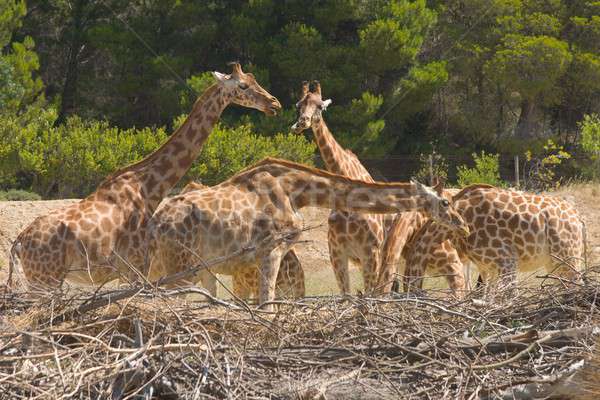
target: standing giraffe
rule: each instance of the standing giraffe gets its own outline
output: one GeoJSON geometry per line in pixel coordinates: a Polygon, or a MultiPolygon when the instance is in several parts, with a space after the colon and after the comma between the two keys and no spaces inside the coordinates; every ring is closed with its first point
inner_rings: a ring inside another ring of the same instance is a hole
{"type": "MultiPolygon", "coordinates": [[[[370,292],[375,290],[381,262],[381,250],[387,230],[386,220],[391,222],[391,216],[376,214],[357,213],[334,210],[330,213],[328,221],[328,240],[330,259],[338,285],[342,293],[346,294],[350,292],[349,269],[349,260],[353,261],[362,267],[362,271],[365,291],[370,292]]],[[[343,148],[335,139],[329,130],[321,114],[331,102],[331,99],[323,100],[320,83],[314,81],[314,91],[309,91],[309,83],[305,81],[302,86],[301,99],[297,102],[298,120],[291,128],[295,133],[300,133],[311,127],[327,171],[368,182],[374,182],[371,176],[355,155],[349,150],[343,148]]]]}
{"type": "MultiPolygon", "coordinates": [[[[419,209],[423,209],[434,219],[456,230],[466,230],[464,223],[446,199],[441,198],[432,189],[417,183],[372,183],[356,180],[287,161],[267,158],[254,166],[241,172],[223,183],[205,190],[189,192],[169,199],[154,216],[150,230],[150,247],[152,256],[149,274],[151,280],[181,271],[194,263],[194,253],[201,255],[205,261],[225,259],[222,263],[210,268],[214,273],[235,275],[236,271],[258,266],[260,304],[272,300],[275,294],[275,284],[282,257],[299,238],[302,227],[302,217],[297,211],[308,206],[355,212],[388,213],[419,209]],[[284,241],[271,239],[285,236],[284,241]]],[[[196,276],[185,283],[193,283],[200,277],[196,276]]]]}
{"type": "MultiPolygon", "coordinates": [[[[581,266],[584,254],[584,225],[578,212],[569,202],[552,196],[537,195],[501,189],[484,185],[475,185],[464,189],[453,197],[455,209],[460,213],[469,226],[471,233],[466,239],[458,237],[441,225],[428,222],[421,227],[406,250],[407,265],[404,277],[405,291],[409,286],[422,287],[422,277],[426,268],[431,265],[445,273],[452,273],[448,266],[435,260],[435,251],[449,239],[464,261],[470,261],[477,265],[482,280],[486,283],[499,281],[512,282],[516,279],[516,271],[531,271],[541,267],[572,279],[578,276],[576,269],[581,266]]],[[[446,254],[440,251],[437,259],[447,261],[446,254]]],[[[452,268],[461,269],[460,265],[452,268]]]]}
{"type": "Polygon", "coordinates": [[[162,200],[173,186],[183,177],[201,150],[204,143],[225,107],[233,103],[260,110],[269,115],[274,115],[281,107],[279,101],[260,86],[252,74],[243,72],[239,63],[233,63],[233,72],[229,75],[214,72],[217,83],[207,89],[197,101],[185,122],[161,147],[143,160],[117,171],[102,182],[94,193],[79,202],[36,219],[18,236],[11,249],[10,280],[16,258],[20,260],[25,277],[29,283],[47,287],[57,287],[65,280],[81,283],[100,283],[128,275],[134,277],[135,269],[143,269],[145,262],[146,227],[148,221],[162,200]]]}
{"type": "MultiPolygon", "coordinates": [[[[297,298],[305,296],[305,281],[304,272],[301,264],[293,247],[285,255],[282,260],[276,282],[277,297],[292,297],[297,298]]],[[[235,295],[241,298],[258,297],[258,272],[256,268],[249,268],[235,272],[233,276],[233,291],[235,295]]],[[[208,289],[212,296],[216,296],[217,288],[217,280],[211,271],[200,271],[199,276],[203,286],[208,289]]],[[[184,194],[196,190],[203,190],[210,187],[196,181],[191,181],[181,190],[180,194],[184,194]]]]}
{"type": "MultiPolygon", "coordinates": [[[[402,258],[404,259],[404,265],[408,264],[417,263],[428,266],[438,274],[445,276],[452,293],[459,297],[465,293],[469,282],[465,278],[465,268],[456,250],[449,239],[437,244],[426,252],[420,254],[416,251],[411,251],[415,244],[416,238],[424,225],[428,222],[428,217],[418,210],[406,213],[398,214],[392,224],[382,251],[382,265],[377,285],[385,292],[389,292],[394,284],[402,258]],[[413,258],[419,256],[419,261],[413,258]]],[[[434,188],[443,196],[451,201],[459,191],[455,189],[442,189],[442,183],[438,182],[434,188]]],[[[493,187],[488,185],[478,185],[482,187],[493,187]]]]}

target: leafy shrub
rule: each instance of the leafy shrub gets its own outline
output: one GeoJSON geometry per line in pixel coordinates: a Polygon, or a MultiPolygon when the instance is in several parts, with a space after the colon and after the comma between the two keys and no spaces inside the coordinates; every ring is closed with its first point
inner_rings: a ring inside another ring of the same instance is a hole
{"type": "Polygon", "coordinates": [[[77,117],[68,118],[66,124],[56,127],[52,126],[57,114],[48,110],[49,115],[23,122],[12,118],[0,119],[0,135],[1,139],[0,155],[1,181],[4,186],[16,186],[37,192],[46,197],[79,197],[89,194],[108,175],[118,168],[140,159],[158,147],[167,137],[163,129],[129,129],[125,130],[110,126],[107,122],[97,121],[85,121],[77,117]]]}
{"type": "Polygon", "coordinates": [[[527,163],[526,167],[524,183],[524,188],[533,191],[541,191],[558,188],[561,183],[561,178],[556,176],[556,171],[563,161],[572,158],[570,154],[564,150],[563,146],[557,144],[552,139],[548,139],[541,149],[536,151],[527,151],[525,154],[527,163]]]}
{"type": "Polygon", "coordinates": [[[18,189],[12,189],[5,191],[0,191],[0,201],[30,201],[41,200],[41,196],[39,194],[18,189]]]}
{"type": "MultiPolygon", "coordinates": [[[[122,129],[110,126],[107,122],[93,120],[85,121],[78,117],[70,117],[65,124],[55,127],[56,112],[51,109],[24,117],[0,116],[0,185],[5,188],[14,187],[36,192],[47,198],[81,197],[91,193],[104,178],[119,168],[138,161],[159,147],[168,138],[164,128],[122,129]]],[[[243,125],[236,128],[227,128],[218,124],[207,141],[199,158],[191,168],[188,177],[213,185],[227,178],[247,166],[267,156],[280,157],[310,164],[316,146],[300,135],[287,135],[279,134],[269,137],[252,134],[251,125],[243,125]]],[[[175,125],[181,124],[184,116],[175,121],[175,125]]]]}
{"type": "Polygon", "coordinates": [[[204,184],[211,185],[218,184],[244,168],[253,164],[268,156],[281,158],[304,163],[311,164],[316,147],[313,143],[306,140],[304,136],[293,134],[278,134],[272,137],[257,135],[252,132],[252,126],[247,124],[232,128],[225,127],[219,123],[215,128],[207,140],[200,155],[188,173],[188,179],[200,179],[204,184]]]}
{"type": "Polygon", "coordinates": [[[432,172],[434,177],[442,179],[443,181],[447,180],[448,172],[448,164],[446,160],[442,154],[438,153],[434,149],[431,154],[421,154],[419,158],[420,167],[416,175],[417,180],[421,182],[427,182],[431,184],[430,180],[432,172]],[[430,165],[430,158],[431,156],[432,165],[430,165]]]}
{"type": "Polygon", "coordinates": [[[586,176],[593,179],[597,179],[600,178],[600,118],[596,113],[591,115],[585,115],[583,120],[579,124],[581,131],[581,146],[583,150],[590,158],[592,162],[591,164],[584,167],[583,171],[586,176]]]}
{"type": "Polygon", "coordinates": [[[499,169],[499,154],[487,154],[483,151],[479,155],[475,153],[472,154],[475,164],[474,168],[470,168],[464,165],[458,167],[457,173],[458,177],[458,183],[460,187],[464,187],[473,184],[483,183],[505,188],[508,184],[500,178],[499,169]]]}

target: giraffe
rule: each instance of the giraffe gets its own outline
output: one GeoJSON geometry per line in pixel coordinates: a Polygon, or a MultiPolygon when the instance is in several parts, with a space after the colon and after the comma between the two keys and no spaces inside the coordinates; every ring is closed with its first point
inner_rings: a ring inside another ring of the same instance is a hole
{"type": "MultiPolygon", "coordinates": [[[[333,209],[328,218],[328,242],[330,258],[338,286],[343,294],[350,293],[349,266],[350,260],[358,264],[362,270],[365,292],[376,290],[376,282],[380,267],[381,257],[381,250],[391,218],[389,215],[346,212],[333,209]]],[[[309,84],[306,80],[302,85],[301,99],[296,103],[298,114],[298,121],[290,128],[293,132],[300,134],[307,129],[311,128],[326,168],[330,172],[369,182],[374,182],[370,174],[355,155],[349,150],[345,149],[337,142],[324,121],[322,113],[332,101],[322,99],[322,92],[320,82],[314,81],[314,91],[310,91],[309,84]]]]}
{"type": "Polygon", "coordinates": [[[144,159],[117,171],[103,181],[93,193],[79,202],[36,219],[19,234],[11,249],[11,273],[16,262],[20,261],[25,278],[29,284],[49,288],[60,286],[66,280],[77,283],[100,283],[117,278],[135,278],[138,270],[146,268],[145,248],[147,223],[161,201],[188,170],[225,107],[232,103],[259,110],[268,115],[275,115],[281,108],[279,101],[260,86],[252,74],[243,72],[239,63],[232,63],[233,71],[230,75],[214,72],[217,82],[206,90],[195,103],[191,112],[184,123],[160,148],[144,159]]]}
{"type": "MultiPolygon", "coordinates": [[[[421,287],[424,270],[429,265],[434,265],[438,268],[446,268],[439,263],[432,262],[430,258],[436,248],[450,240],[460,256],[456,263],[470,261],[477,265],[482,281],[487,284],[510,283],[515,281],[517,271],[531,271],[543,266],[548,272],[555,272],[570,279],[575,279],[579,276],[577,270],[581,265],[584,254],[584,227],[582,219],[576,209],[567,201],[553,196],[537,195],[492,187],[488,185],[475,185],[464,189],[453,197],[453,204],[468,225],[471,233],[468,237],[462,239],[439,224],[424,223],[406,249],[407,267],[404,277],[405,290],[410,286],[421,287]]],[[[442,251],[439,256],[443,261],[445,256],[442,251]]]]}
{"type": "MultiPolygon", "coordinates": [[[[292,297],[297,298],[305,296],[305,280],[303,268],[295,251],[292,247],[285,255],[282,260],[276,283],[277,297],[292,297]]],[[[238,272],[233,275],[233,293],[237,296],[243,298],[258,297],[258,271],[254,268],[248,268],[238,272]]],[[[217,282],[216,278],[210,271],[201,271],[200,278],[204,287],[208,289],[212,296],[216,296],[217,282]]],[[[202,190],[210,187],[196,181],[191,181],[181,190],[180,194],[184,194],[196,190],[202,190]]]]}
{"type": "MultiPolygon", "coordinates": [[[[406,213],[398,214],[392,223],[382,251],[382,265],[378,280],[378,285],[384,292],[397,291],[396,278],[402,258],[404,259],[404,265],[419,262],[431,268],[435,274],[445,276],[450,289],[456,297],[462,297],[470,284],[465,278],[465,268],[450,240],[446,240],[436,246],[421,254],[415,251],[409,251],[415,245],[415,238],[420,230],[428,221],[428,217],[418,210],[406,213]],[[421,257],[417,262],[413,257],[421,257]]],[[[442,189],[444,182],[438,181],[434,187],[436,191],[450,201],[459,191],[455,189],[442,189]]],[[[479,185],[483,187],[493,187],[488,185],[479,185]]]]}
{"type": "MultiPolygon", "coordinates": [[[[205,190],[189,192],[169,199],[154,216],[150,230],[150,248],[152,257],[149,274],[151,280],[182,271],[195,261],[193,252],[202,256],[205,261],[221,259],[225,261],[211,268],[214,273],[234,275],[236,270],[253,267],[258,269],[259,302],[262,304],[273,299],[275,294],[275,282],[282,257],[298,239],[302,229],[302,217],[297,211],[304,207],[312,206],[342,211],[381,213],[390,213],[423,208],[432,218],[457,230],[465,230],[464,223],[446,199],[441,198],[432,189],[418,183],[371,183],[349,178],[288,161],[268,158],[217,185],[205,190]],[[273,240],[283,236],[283,240],[273,240]]],[[[192,277],[186,284],[192,284],[200,277],[192,277]]]]}

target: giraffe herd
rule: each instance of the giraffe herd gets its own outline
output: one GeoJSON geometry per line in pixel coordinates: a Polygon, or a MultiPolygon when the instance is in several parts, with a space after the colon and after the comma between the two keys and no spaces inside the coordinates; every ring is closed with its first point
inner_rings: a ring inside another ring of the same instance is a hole
{"type": "Polygon", "coordinates": [[[291,128],[297,135],[311,128],[327,171],[269,157],[212,188],[192,182],[177,196],[166,197],[191,166],[223,110],[232,102],[273,116],[282,108],[278,100],[261,87],[252,74],[243,72],[240,65],[234,62],[232,74],[213,73],[217,81],[200,96],[183,125],[158,149],[143,160],[119,170],[104,180],[92,194],[79,202],[37,218],[17,236],[10,251],[9,286],[15,267],[19,265],[28,286],[45,290],[61,286],[65,281],[87,284],[100,284],[115,279],[130,281],[142,279],[154,282],[165,276],[181,272],[201,262],[216,260],[223,261],[175,284],[184,286],[200,283],[215,296],[218,274],[233,276],[233,293],[243,298],[253,297],[266,306],[277,296],[305,296],[305,273],[295,248],[303,230],[302,207],[318,207],[330,210],[328,237],[330,258],[340,292],[349,294],[349,261],[361,267],[366,292],[376,294],[388,293],[397,275],[403,276],[404,290],[422,287],[424,273],[429,270],[446,277],[452,292],[461,297],[469,285],[465,276],[465,265],[474,263],[484,283],[513,282],[517,271],[540,267],[575,280],[584,256],[584,226],[578,213],[570,203],[554,197],[530,194],[477,184],[459,192],[436,185],[433,189],[414,181],[407,183],[376,183],[356,155],[341,146],[326,125],[322,114],[332,100],[323,100],[321,84],[304,82],[297,106],[298,118],[291,128]],[[404,273],[399,272],[404,260],[404,273]]]}

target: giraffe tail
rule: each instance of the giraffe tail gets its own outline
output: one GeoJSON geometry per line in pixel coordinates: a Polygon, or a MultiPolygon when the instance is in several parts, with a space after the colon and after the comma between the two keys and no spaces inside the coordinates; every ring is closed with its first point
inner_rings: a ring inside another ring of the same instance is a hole
{"type": "Polygon", "coordinates": [[[20,258],[19,256],[21,248],[21,243],[18,237],[13,243],[10,249],[9,256],[9,267],[8,276],[6,284],[7,288],[13,288],[13,274],[18,264],[20,267],[20,258]]]}
{"type": "Polygon", "coordinates": [[[587,272],[589,267],[588,258],[587,259],[588,254],[587,239],[587,227],[585,222],[583,218],[579,217],[582,225],[582,231],[583,251],[583,255],[584,271],[587,272]]]}

